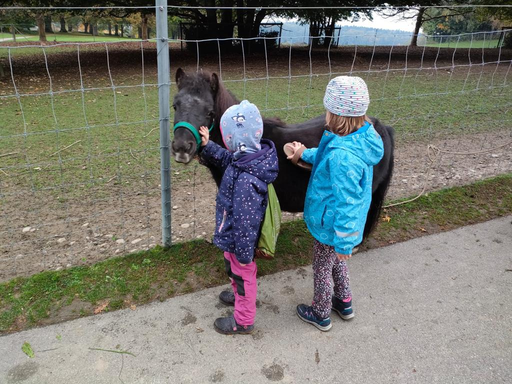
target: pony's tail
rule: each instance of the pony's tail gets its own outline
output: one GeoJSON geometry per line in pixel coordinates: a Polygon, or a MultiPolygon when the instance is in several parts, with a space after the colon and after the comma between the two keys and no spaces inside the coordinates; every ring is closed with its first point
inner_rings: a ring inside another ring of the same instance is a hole
{"type": "Polygon", "coordinates": [[[363,235],[363,242],[370,234],[373,230],[379,218],[383,203],[392,177],[394,164],[394,157],[392,153],[389,163],[388,171],[385,177],[372,195],[372,201],[368,213],[363,235]]]}

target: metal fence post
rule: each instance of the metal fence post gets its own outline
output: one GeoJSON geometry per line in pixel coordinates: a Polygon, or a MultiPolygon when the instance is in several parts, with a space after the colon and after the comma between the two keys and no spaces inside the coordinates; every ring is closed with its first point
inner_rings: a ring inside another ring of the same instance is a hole
{"type": "Polygon", "coordinates": [[[167,247],[171,245],[171,191],[170,168],[170,110],[169,106],[170,96],[170,64],[168,38],[168,25],[167,0],[156,0],[156,18],[157,40],[157,57],[158,77],[159,109],[160,133],[161,176],[161,193],[162,215],[162,242],[163,246],[167,247]]]}

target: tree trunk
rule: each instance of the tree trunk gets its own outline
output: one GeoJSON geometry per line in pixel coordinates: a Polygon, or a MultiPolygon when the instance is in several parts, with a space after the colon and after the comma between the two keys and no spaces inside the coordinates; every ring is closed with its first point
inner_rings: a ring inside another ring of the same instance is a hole
{"type": "Polygon", "coordinates": [[[47,42],[46,34],[45,29],[45,24],[44,15],[40,13],[36,15],[36,17],[39,35],[39,41],[42,43],[47,42]]]}
{"type": "Polygon", "coordinates": [[[90,28],[91,30],[91,35],[96,36],[98,36],[98,28],[96,23],[90,28]]]}
{"type": "Polygon", "coordinates": [[[45,31],[47,33],[53,33],[52,25],[52,21],[51,16],[46,16],[44,17],[45,31]]]}
{"type": "Polygon", "coordinates": [[[115,24],[114,29],[115,27],[115,36],[119,36],[119,28],[118,24],[115,24]]]}
{"type": "Polygon", "coordinates": [[[66,24],[64,17],[60,17],[60,32],[63,33],[67,33],[66,24]]]}
{"type": "Polygon", "coordinates": [[[244,24],[245,26],[244,17],[244,11],[240,8],[244,6],[244,4],[243,0],[237,0],[237,5],[236,9],[237,21],[238,36],[239,38],[244,37],[244,24]]]}
{"type": "Polygon", "coordinates": [[[253,35],[250,37],[255,37],[259,36],[261,24],[266,15],[266,11],[263,9],[259,11],[258,12],[255,18],[251,35],[253,35]]]}
{"type": "MultiPolygon", "coordinates": [[[[221,12],[221,24],[219,30],[219,38],[233,38],[233,31],[234,27],[233,20],[233,13],[232,9],[222,9],[221,12]]],[[[234,4],[234,0],[228,0],[221,5],[225,7],[230,7],[232,8],[234,4]]]]}
{"type": "Polygon", "coordinates": [[[142,19],[141,28],[141,34],[140,38],[143,40],[148,40],[148,20],[147,15],[143,15],[142,19]]]}
{"type": "Polygon", "coordinates": [[[254,20],[255,10],[251,9],[245,11],[245,20],[244,27],[245,25],[244,36],[245,38],[253,37],[252,32],[253,32],[254,20]]]}
{"type": "Polygon", "coordinates": [[[123,39],[124,35],[124,25],[122,24],[120,26],[121,36],[123,39]]]}
{"type": "Polygon", "coordinates": [[[325,35],[324,44],[323,44],[325,48],[328,48],[329,47],[334,36],[335,24],[335,19],[333,18],[331,18],[328,23],[328,25],[325,29],[325,35]]]}
{"type": "Polygon", "coordinates": [[[314,48],[319,46],[319,39],[317,38],[319,35],[319,23],[316,21],[312,21],[310,24],[310,43],[312,46],[314,48]]]}
{"type": "Polygon", "coordinates": [[[68,22],[68,27],[67,28],[68,32],[72,32],[72,28],[73,30],[71,22],[68,22]]]}
{"type": "Polygon", "coordinates": [[[423,22],[423,16],[426,8],[420,7],[417,17],[415,27],[410,45],[410,46],[415,47],[417,46],[418,36],[421,27],[423,22]]]}
{"type": "Polygon", "coordinates": [[[16,42],[16,38],[15,27],[12,25],[10,28],[11,33],[13,38],[13,41],[16,42]]]}
{"type": "MultiPolygon", "coordinates": [[[[207,33],[206,38],[215,38],[219,37],[218,35],[216,9],[212,8],[208,9],[206,9],[207,23],[206,28],[207,26],[207,33]]],[[[215,5],[215,0],[208,0],[207,3],[207,7],[214,7],[215,5]]]]}
{"type": "Polygon", "coordinates": [[[89,23],[84,23],[84,33],[86,34],[88,33],[89,23]]]}

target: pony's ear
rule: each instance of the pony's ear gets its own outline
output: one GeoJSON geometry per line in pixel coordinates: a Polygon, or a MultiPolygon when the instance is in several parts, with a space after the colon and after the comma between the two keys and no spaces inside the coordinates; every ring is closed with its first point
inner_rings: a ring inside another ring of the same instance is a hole
{"type": "Polygon", "coordinates": [[[181,67],[177,69],[175,77],[176,83],[179,89],[180,86],[180,83],[183,78],[186,77],[186,74],[182,68],[181,67]]]}
{"type": "Polygon", "coordinates": [[[211,76],[210,82],[211,88],[214,93],[218,93],[217,92],[219,88],[219,79],[216,73],[213,73],[211,76]]]}

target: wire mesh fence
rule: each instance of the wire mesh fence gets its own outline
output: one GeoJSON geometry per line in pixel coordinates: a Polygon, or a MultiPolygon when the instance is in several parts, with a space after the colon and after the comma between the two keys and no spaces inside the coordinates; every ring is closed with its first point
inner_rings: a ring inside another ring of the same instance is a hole
{"type": "MultiPolygon", "coordinates": [[[[156,39],[144,41],[70,43],[40,45],[1,43],[0,48],[0,66],[4,69],[0,81],[0,280],[83,264],[150,248],[161,243],[161,187],[158,89],[163,86],[158,80],[156,39]]],[[[433,44],[414,47],[398,45],[381,46],[356,44],[369,37],[362,35],[350,46],[329,46],[321,48],[291,44],[278,47],[270,43],[275,37],[184,40],[169,43],[170,54],[171,100],[176,91],[173,77],[177,69],[216,72],[228,89],[240,99],[250,99],[268,117],[276,116],[289,123],[298,123],[323,113],[322,98],[327,82],[336,75],[358,75],[368,83],[371,99],[369,113],[396,129],[396,160],[395,173],[388,197],[392,199],[417,195],[422,192],[465,183],[512,171],[511,50],[489,44],[461,44],[469,42],[495,40],[493,33],[451,36],[449,47],[432,37],[433,44]]],[[[194,161],[186,166],[171,160],[171,179],[172,241],[176,242],[197,238],[209,238],[213,232],[216,187],[206,169],[194,161]]]]}

